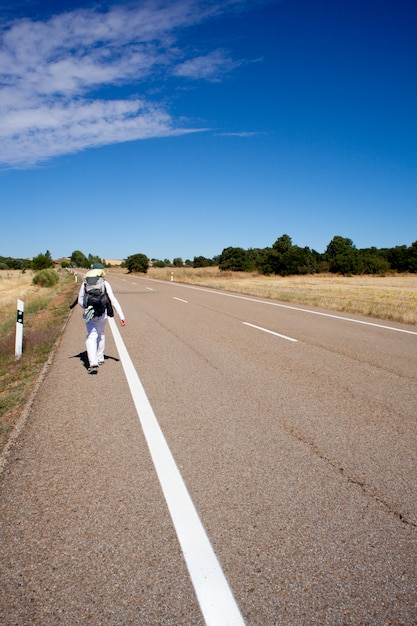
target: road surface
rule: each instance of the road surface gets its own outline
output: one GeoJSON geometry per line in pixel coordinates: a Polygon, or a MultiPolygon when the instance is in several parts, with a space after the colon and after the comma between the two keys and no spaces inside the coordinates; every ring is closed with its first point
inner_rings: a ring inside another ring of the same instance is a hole
{"type": "Polygon", "coordinates": [[[84,328],[80,310],[74,309],[58,349],[1,478],[0,624],[206,625],[409,625],[417,623],[417,397],[416,328],[183,285],[110,274],[109,280],[126,314],[127,326],[120,329],[113,322],[107,330],[106,364],[94,378],[85,369],[84,328]]]}

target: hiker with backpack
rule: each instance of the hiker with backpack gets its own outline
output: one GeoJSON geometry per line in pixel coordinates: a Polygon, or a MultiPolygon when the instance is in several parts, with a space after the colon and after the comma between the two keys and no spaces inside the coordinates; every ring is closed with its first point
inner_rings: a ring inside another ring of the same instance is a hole
{"type": "Polygon", "coordinates": [[[105,333],[105,328],[107,316],[114,317],[113,307],[115,309],[120,319],[121,326],[125,326],[125,318],[121,307],[113,292],[111,286],[105,279],[105,272],[102,264],[96,263],[92,267],[86,274],[78,295],[78,303],[84,310],[83,317],[86,323],[87,332],[86,343],[87,354],[89,363],[88,372],[91,374],[97,374],[99,366],[104,365],[105,333]]]}

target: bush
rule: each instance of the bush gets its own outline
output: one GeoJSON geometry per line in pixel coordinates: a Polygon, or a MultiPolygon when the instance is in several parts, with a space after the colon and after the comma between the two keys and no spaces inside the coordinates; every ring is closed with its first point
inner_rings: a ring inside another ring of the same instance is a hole
{"type": "Polygon", "coordinates": [[[127,268],[129,273],[134,272],[138,272],[147,273],[149,265],[149,259],[145,254],[139,253],[129,256],[126,260],[125,265],[127,268]]]}
{"type": "Polygon", "coordinates": [[[59,277],[56,271],[52,269],[43,269],[35,274],[32,281],[33,285],[38,285],[42,287],[52,287],[56,285],[59,281],[59,277]]]}
{"type": "Polygon", "coordinates": [[[70,259],[70,264],[74,267],[81,267],[88,268],[90,264],[87,258],[84,254],[84,253],[78,250],[76,250],[72,252],[70,259]]]}
{"type": "Polygon", "coordinates": [[[194,256],[194,261],[193,259],[192,266],[195,268],[208,267],[213,265],[213,263],[212,259],[209,259],[203,256],[194,256]]]}
{"type": "Polygon", "coordinates": [[[41,253],[34,257],[32,261],[32,269],[36,271],[44,269],[53,268],[54,264],[49,251],[44,254],[41,253]]]}
{"type": "Polygon", "coordinates": [[[247,251],[239,247],[229,247],[222,250],[220,257],[219,262],[219,269],[222,271],[249,271],[253,268],[250,267],[247,251]]]}

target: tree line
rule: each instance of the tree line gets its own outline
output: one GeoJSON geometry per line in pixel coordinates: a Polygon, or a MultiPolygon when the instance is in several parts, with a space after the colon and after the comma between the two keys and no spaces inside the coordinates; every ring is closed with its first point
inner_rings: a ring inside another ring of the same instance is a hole
{"type": "Polygon", "coordinates": [[[360,249],[356,248],[351,239],[340,236],[335,236],[328,245],[324,253],[319,253],[307,247],[300,247],[293,244],[291,238],[285,234],[276,240],[272,247],[260,249],[248,249],[229,247],[223,250],[218,260],[220,270],[246,271],[257,271],[263,274],[274,274],[283,276],[300,274],[331,273],[346,275],[368,274],[383,275],[392,272],[417,272],[417,240],[408,247],[404,245],[391,248],[385,248],[379,249],[375,247],[360,249]]]}
{"type": "MultiPolygon", "coordinates": [[[[358,249],[351,239],[340,236],[333,237],[323,254],[306,247],[300,247],[293,244],[290,236],[282,234],[271,247],[244,249],[240,247],[225,247],[221,254],[212,258],[201,256],[195,256],[193,261],[189,260],[184,261],[179,257],[169,260],[149,259],[145,254],[139,253],[128,256],[121,265],[129,271],[146,273],[150,265],[158,267],[180,267],[187,266],[197,268],[209,266],[219,266],[220,271],[238,271],[249,272],[256,271],[264,275],[273,274],[284,276],[301,274],[330,273],[346,275],[368,274],[383,275],[393,272],[404,273],[417,273],[417,240],[409,246],[402,245],[391,248],[379,248],[374,247],[358,249]]],[[[54,267],[54,262],[48,250],[31,259],[16,259],[0,256],[0,269],[28,269],[39,270],[54,267]]],[[[71,255],[69,262],[61,262],[62,267],[78,267],[89,268],[94,263],[106,263],[99,256],[75,250],[71,255]]]]}
{"type": "Polygon", "coordinates": [[[175,258],[171,263],[167,258],[163,261],[155,259],[151,261],[152,265],[158,267],[173,266],[188,266],[196,268],[211,266],[218,266],[221,271],[230,271],[257,272],[267,275],[273,274],[282,276],[302,274],[329,273],[348,275],[366,274],[385,275],[391,272],[408,273],[417,273],[417,240],[409,246],[402,245],[391,248],[379,248],[374,247],[358,249],[351,239],[335,235],[328,245],[324,253],[320,253],[308,247],[301,247],[294,245],[289,235],[284,234],[273,243],[272,247],[244,249],[240,247],[230,247],[224,248],[220,255],[210,258],[202,256],[195,256],[193,261],[188,260],[184,262],[181,258],[175,258]]]}
{"type": "Polygon", "coordinates": [[[16,258],[0,256],[0,269],[16,269],[24,271],[31,269],[37,271],[39,270],[53,268],[55,265],[49,250],[44,253],[40,253],[32,259],[28,259],[16,258]]]}
{"type": "MultiPolygon", "coordinates": [[[[48,250],[44,253],[40,253],[32,259],[25,259],[0,256],[0,269],[16,269],[24,271],[30,269],[37,271],[44,269],[54,268],[56,263],[52,258],[50,251],[48,250]]],[[[100,262],[104,264],[104,261],[97,256],[90,254],[86,257],[81,251],[77,250],[72,253],[69,261],[62,261],[60,264],[63,268],[68,267],[78,267],[89,268],[93,263],[100,262]]]]}

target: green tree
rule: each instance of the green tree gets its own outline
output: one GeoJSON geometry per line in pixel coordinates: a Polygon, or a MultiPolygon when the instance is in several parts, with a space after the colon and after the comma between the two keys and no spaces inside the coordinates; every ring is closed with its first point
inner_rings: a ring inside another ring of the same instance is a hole
{"type": "Polygon", "coordinates": [[[274,273],[284,276],[301,274],[314,273],[317,269],[317,260],[315,254],[307,247],[302,248],[292,244],[292,239],[285,234],[278,238],[262,261],[263,273],[274,273]]]}
{"type": "Polygon", "coordinates": [[[416,241],[414,242],[413,242],[408,251],[409,252],[408,256],[409,258],[408,267],[408,271],[415,273],[417,273],[417,241],[416,241]]]}
{"type": "Polygon", "coordinates": [[[329,268],[330,272],[343,274],[344,275],[349,275],[361,273],[362,267],[360,256],[358,251],[354,245],[351,239],[346,238],[336,235],[328,245],[325,254],[325,256],[329,263],[329,268]]]}
{"type": "Polygon", "coordinates": [[[272,268],[272,272],[278,275],[288,275],[295,273],[290,266],[290,257],[293,246],[291,238],[286,233],[276,240],[272,247],[268,260],[268,265],[272,268]]]}
{"type": "Polygon", "coordinates": [[[88,263],[88,267],[90,267],[95,263],[100,263],[104,265],[104,260],[100,258],[100,257],[96,255],[91,255],[93,254],[89,253],[87,259],[88,263]]]}
{"type": "Polygon", "coordinates": [[[268,248],[270,247],[259,250],[256,260],[256,267],[258,271],[262,274],[267,275],[273,274],[274,272],[271,261],[272,259],[272,249],[273,248],[268,248]]]}
{"type": "Polygon", "coordinates": [[[247,253],[243,248],[237,247],[228,247],[223,250],[220,256],[219,263],[219,269],[222,271],[248,271],[248,257],[247,253]]]}
{"type": "Polygon", "coordinates": [[[9,257],[4,257],[0,256],[0,261],[2,264],[7,266],[7,269],[16,269],[24,271],[32,267],[32,261],[28,259],[17,259],[9,257]]]}
{"type": "Polygon", "coordinates": [[[49,251],[44,254],[41,253],[34,257],[32,261],[32,269],[36,271],[42,270],[44,269],[53,268],[54,264],[49,251]]]}
{"type": "Polygon", "coordinates": [[[173,263],[174,267],[183,267],[183,259],[179,257],[173,259],[173,263]]]}
{"type": "Polygon", "coordinates": [[[387,274],[390,270],[390,266],[388,261],[381,250],[379,250],[375,247],[358,250],[361,258],[361,264],[362,272],[366,274],[376,274],[383,275],[387,274]]]}
{"type": "Polygon", "coordinates": [[[284,234],[276,240],[272,247],[278,254],[284,254],[288,252],[292,247],[292,241],[290,237],[286,234],[284,234]]]}
{"type": "Polygon", "coordinates": [[[402,245],[400,246],[396,246],[388,251],[388,260],[392,269],[398,272],[406,272],[408,269],[408,249],[406,245],[402,245]]]}
{"type": "Polygon", "coordinates": [[[77,250],[76,250],[71,253],[70,261],[71,265],[78,267],[88,268],[92,264],[89,264],[87,257],[81,251],[77,250]]]}
{"type": "Polygon", "coordinates": [[[213,265],[213,261],[203,256],[195,256],[192,265],[194,268],[207,267],[213,265]]]}
{"type": "Polygon", "coordinates": [[[146,255],[141,253],[137,253],[126,258],[125,265],[129,273],[136,272],[147,273],[149,266],[149,260],[146,255]]]}

